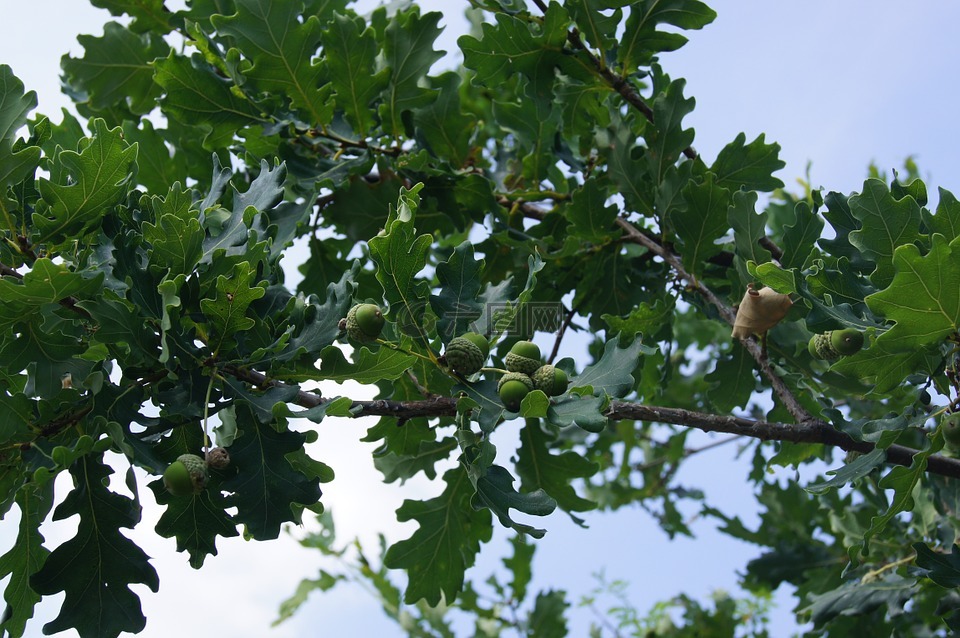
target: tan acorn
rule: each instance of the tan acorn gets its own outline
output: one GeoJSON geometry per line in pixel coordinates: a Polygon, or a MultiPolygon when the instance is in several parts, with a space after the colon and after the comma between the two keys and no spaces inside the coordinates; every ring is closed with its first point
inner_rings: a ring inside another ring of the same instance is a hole
{"type": "Polygon", "coordinates": [[[224,469],[230,465],[230,456],[228,451],[222,447],[215,447],[206,452],[205,456],[208,467],[219,470],[224,469]]]}
{"type": "Polygon", "coordinates": [[[368,342],[375,341],[380,335],[385,322],[381,309],[375,304],[366,303],[354,305],[348,312],[345,322],[345,328],[349,339],[358,342],[368,342]]]}
{"type": "Polygon", "coordinates": [[[444,355],[450,368],[459,374],[465,376],[478,372],[483,366],[489,353],[489,344],[483,336],[470,332],[452,339],[445,349],[444,355]]]}
{"type": "Polygon", "coordinates": [[[512,346],[504,360],[506,368],[509,372],[519,372],[527,375],[531,375],[542,366],[541,354],[538,346],[530,341],[519,341],[512,346]]]}
{"type": "Polygon", "coordinates": [[[532,379],[535,389],[541,390],[548,396],[557,396],[562,394],[566,391],[569,381],[565,371],[548,364],[542,366],[532,375],[532,379]]]}

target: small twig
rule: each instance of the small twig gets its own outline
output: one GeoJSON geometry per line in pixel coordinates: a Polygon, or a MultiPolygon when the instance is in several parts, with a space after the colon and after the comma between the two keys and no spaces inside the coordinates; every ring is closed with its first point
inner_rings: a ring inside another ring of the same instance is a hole
{"type": "Polygon", "coordinates": [[[552,350],[547,360],[547,364],[552,364],[559,352],[560,346],[567,330],[571,324],[574,317],[577,311],[577,307],[571,307],[567,314],[565,320],[557,334],[552,350]]]}
{"type": "MultiPolygon", "coordinates": [[[[742,439],[743,435],[735,435],[705,445],[698,448],[692,448],[684,451],[682,458],[686,459],[695,455],[730,443],[742,439]]],[[[661,457],[636,466],[635,470],[641,472],[667,463],[669,459],[666,457],[661,457]]]]}

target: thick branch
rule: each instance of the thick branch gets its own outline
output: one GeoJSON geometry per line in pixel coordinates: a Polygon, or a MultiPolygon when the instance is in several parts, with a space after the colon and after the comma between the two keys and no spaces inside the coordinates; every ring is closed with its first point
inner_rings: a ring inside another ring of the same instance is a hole
{"type": "MultiPolygon", "coordinates": [[[[849,436],[836,430],[827,422],[812,418],[802,423],[792,424],[759,421],[743,417],[711,414],[676,408],[659,407],[624,401],[612,401],[605,415],[612,420],[633,420],[665,423],[693,427],[706,432],[722,432],[769,441],[787,441],[797,443],[818,443],[854,452],[867,453],[875,448],[875,444],[855,440],[849,436]]],[[[402,420],[421,417],[431,418],[456,415],[457,398],[437,397],[428,400],[399,402],[386,400],[354,401],[351,406],[355,416],[388,416],[402,420]]],[[[960,478],[960,460],[932,454],[927,460],[927,472],[953,478],[960,478]]],[[[223,371],[242,380],[265,388],[285,385],[269,379],[261,373],[228,366],[223,371]]],[[[919,450],[894,444],[886,450],[886,462],[909,467],[919,450]]],[[[309,392],[299,391],[294,402],[304,408],[310,408],[334,401],[309,392]]]]}

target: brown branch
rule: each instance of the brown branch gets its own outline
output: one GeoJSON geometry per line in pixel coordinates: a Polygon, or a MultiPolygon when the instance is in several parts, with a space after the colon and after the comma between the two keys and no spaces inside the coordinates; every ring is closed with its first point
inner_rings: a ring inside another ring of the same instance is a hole
{"type": "MultiPolygon", "coordinates": [[[[827,422],[812,418],[802,423],[791,424],[760,421],[732,415],[717,415],[676,408],[659,407],[624,401],[612,401],[604,416],[612,420],[638,420],[694,427],[706,432],[721,432],[754,438],[764,441],[786,441],[798,443],[817,443],[859,453],[868,453],[876,447],[873,443],[858,441],[846,434],[836,430],[827,422]]],[[[436,397],[428,400],[399,402],[386,400],[353,401],[351,410],[355,416],[388,416],[402,420],[421,417],[429,418],[456,416],[457,399],[450,397],[436,397]]],[[[927,460],[927,472],[953,478],[960,478],[960,460],[932,454],[927,460]]],[[[286,384],[271,380],[261,373],[227,365],[222,371],[244,381],[262,387],[281,387],[286,384]]],[[[892,445],[886,451],[886,461],[893,464],[910,466],[919,450],[899,445],[892,445]]],[[[315,394],[300,390],[293,402],[308,409],[332,402],[334,398],[323,398],[315,394]]]]}
{"type": "MultiPolygon", "coordinates": [[[[643,233],[623,218],[617,218],[617,224],[631,240],[643,246],[660,257],[699,294],[709,303],[715,307],[723,320],[733,327],[736,316],[734,309],[723,301],[711,290],[686,270],[678,256],[665,248],[657,241],[643,233]]],[[[754,337],[740,339],[741,343],[754,359],[761,372],[768,380],[777,396],[798,423],[807,423],[815,420],[809,412],[802,405],[780,376],[773,371],[768,360],[764,355],[761,345],[754,337]]]]}

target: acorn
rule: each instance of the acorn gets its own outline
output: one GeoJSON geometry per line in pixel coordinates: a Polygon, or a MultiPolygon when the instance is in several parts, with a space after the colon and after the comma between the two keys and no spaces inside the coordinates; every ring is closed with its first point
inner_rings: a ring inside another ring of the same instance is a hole
{"type": "Polygon", "coordinates": [[[465,376],[478,372],[483,366],[489,353],[489,344],[484,337],[476,333],[468,332],[451,340],[446,347],[444,355],[448,364],[456,373],[465,376]]]}
{"type": "Polygon", "coordinates": [[[562,370],[555,367],[552,365],[548,364],[542,366],[532,375],[532,379],[535,389],[541,390],[548,396],[557,396],[562,394],[566,391],[569,382],[566,373],[562,370]]]}
{"type": "Polygon", "coordinates": [[[380,335],[385,322],[381,309],[375,304],[366,303],[355,305],[349,310],[345,322],[348,339],[359,342],[370,342],[376,340],[380,335]]]}
{"type": "Polygon", "coordinates": [[[535,387],[532,380],[527,374],[516,372],[508,372],[498,381],[498,393],[505,407],[512,412],[517,412],[523,399],[535,387]]]}
{"type": "Polygon", "coordinates": [[[853,328],[828,331],[824,333],[813,335],[808,343],[808,352],[815,358],[823,360],[834,360],[841,357],[854,354],[860,350],[864,343],[864,337],[861,332],[853,328]]]}
{"type": "Polygon", "coordinates": [[[206,452],[205,458],[208,467],[219,470],[224,469],[229,466],[230,460],[230,456],[227,450],[222,447],[216,447],[206,452]]]}
{"type": "Polygon", "coordinates": [[[945,442],[947,447],[952,450],[956,450],[960,449],[960,413],[955,412],[944,417],[942,421],[941,427],[945,442]]]}
{"type": "Polygon", "coordinates": [[[864,341],[863,333],[853,328],[848,328],[840,330],[835,330],[830,332],[830,343],[832,347],[839,355],[843,356],[855,354],[863,347],[864,341]]]}
{"type": "Polygon", "coordinates": [[[530,341],[517,341],[512,347],[504,359],[506,368],[509,372],[517,372],[531,375],[542,366],[541,354],[538,346],[530,341]]]}
{"type": "Polygon", "coordinates": [[[205,488],[207,480],[207,463],[197,455],[189,454],[182,454],[166,469],[163,475],[164,486],[170,493],[176,496],[183,496],[198,493],[205,488]]]}
{"type": "Polygon", "coordinates": [[[833,360],[840,357],[840,353],[835,350],[831,343],[831,330],[826,333],[813,335],[808,343],[808,351],[814,358],[822,360],[833,360]]]}

